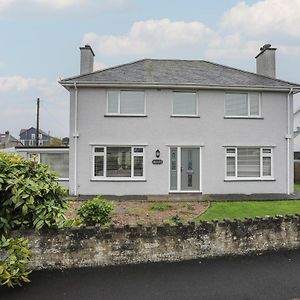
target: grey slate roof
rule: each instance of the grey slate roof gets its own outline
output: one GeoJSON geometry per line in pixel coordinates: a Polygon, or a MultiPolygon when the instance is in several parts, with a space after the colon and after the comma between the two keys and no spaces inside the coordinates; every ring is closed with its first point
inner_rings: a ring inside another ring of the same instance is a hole
{"type": "Polygon", "coordinates": [[[300,88],[300,84],[296,84],[264,76],[230,67],[202,60],[173,60],[151,59],[144,59],[138,61],[109,68],[91,73],[64,79],[60,81],[62,85],[75,82],[80,83],[99,83],[103,84],[107,83],[120,84],[154,84],[185,85],[214,86],[247,87],[268,87],[285,88],[296,87],[300,88]]]}

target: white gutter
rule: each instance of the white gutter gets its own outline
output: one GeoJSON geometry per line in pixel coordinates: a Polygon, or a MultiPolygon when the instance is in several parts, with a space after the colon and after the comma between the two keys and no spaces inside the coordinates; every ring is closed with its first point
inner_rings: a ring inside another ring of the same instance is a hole
{"type": "MultiPolygon", "coordinates": [[[[116,83],[112,82],[100,83],[96,81],[83,82],[77,81],[77,86],[88,87],[107,87],[130,88],[136,88],[134,89],[143,88],[152,88],[157,89],[161,88],[170,89],[197,89],[212,90],[210,89],[217,90],[244,90],[263,91],[261,90],[268,91],[280,91],[285,92],[290,90],[290,88],[279,86],[268,87],[262,86],[255,86],[257,87],[249,86],[231,86],[209,85],[199,85],[191,83],[181,84],[165,84],[153,82],[151,83],[116,83]]],[[[59,81],[65,88],[74,86],[74,82],[69,82],[59,81]]],[[[299,90],[300,92],[300,87],[299,90]]]]}
{"type": "Polygon", "coordinates": [[[288,121],[287,128],[287,133],[286,137],[287,145],[287,193],[288,195],[291,193],[290,190],[290,141],[292,138],[292,136],[290,132],[290,110],[290,96],[293,92],[293,88],[291,88],[287,96],[287,123],[288,121]]]}
{"type": "Polygon", "coordinates": [[[74,130],[73,134],[74,142],[74,195],[77,196],[77,155],[78,139],[79,135],[78,134],[78,126],[77,122],[78,114],[78,94],[77,85],[75,81],[74,83],[75,94],[74,113],[74,130]]]}

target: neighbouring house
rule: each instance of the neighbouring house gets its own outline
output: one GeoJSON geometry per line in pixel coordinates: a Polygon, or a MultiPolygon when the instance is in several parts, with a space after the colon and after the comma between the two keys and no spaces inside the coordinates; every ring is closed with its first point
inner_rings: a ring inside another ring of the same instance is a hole
{"type": "Polygon", "coordinates": [[[289,194],[293,192],[293,94],[300,92],[300,85],[276,79],[275,74],[275,49],[268,45],[263,46],[256,57],[257,72],[253,73],[207,61],[197,60],[145,59],[93,72],[94,51],[88,44],[81,48],[80,75],[59,81],[70,93],[70,193],[74,195],[158,195],[178,193],[229,194],[282,193],[289,194]]]}
{"type": "Polygon", "coordinates": [[[19,140],[12,136],[9,131],[4,132],[6,133],[0,133],[0,149],[8,148],[12,148],[16,146],[21,146],[22,144],[19,140]]]}
{"type": "MultiPolygon", "coordinates": [[[[28,128],[30,129],[21,129],[20,132],[19,136],[21,141],[24,146],[36,146],[36,128],[32,127],[28,128]]],[[[49,145],[51,140],[51,136],[42,130],[39,130],[39,142],[38,140],[39,145],[49,145]]]]}
{"type": "Polygon", "coordinates": [[[26,159],[35,161],[39,163],[47,164],[52,171],[56,172],[59,177],[59,182],[64,186],[68,188],[69,184],[69,148],[64,146],[54,147],[39,147],[31,146],[29,147],[15,147],[15,152],[17,153],[26,159]]]}

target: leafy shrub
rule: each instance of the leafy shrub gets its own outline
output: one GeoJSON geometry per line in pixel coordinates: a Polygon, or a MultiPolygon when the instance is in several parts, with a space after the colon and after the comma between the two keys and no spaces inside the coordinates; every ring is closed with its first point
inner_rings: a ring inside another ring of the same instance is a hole
{"type": "Polygon", "coordinates": [[[173,206],[168,204],[153,204],[155,205],[151,205],[150,208],[149,206],[150,210],[159,211],[165,211],[173,209],[173,206]]]}
{"type": "Polygon", "coordinates": [[[101,225],[105,225],[111,221],[111,216],[113,209],[112,203],[104,199],[99,196],[96,197],[86,202],[79,208],[78,213],[83,223],[84,223],[89,226],[93,226],[97,224],[101,225]]]}
{"type": "Polygon", "coordinates": [[[182,219],[177,214],[173,216],[169,219],[169,222],[172,224],[178,224],[182,222],[182,219]]]}
{"type": "Polygon", "coordinates": [[[36,163],[36,162],[26,160],[17,155],[0,153],[0,231],[8,232],[9,230],[21,228],[31,228],[40,229],[46,227],[50,227],[57,226],[58,220],[64,217],[63,213],[66,208],[66,202],[63,197],[67,191],[59,185],[57,176],[54,172],[50,171],[46,165],[36,163]]]}
{"type": "Polygon", "coordinates": [[[6,285],[9,287],[13,287],[16,285],[20,286],[22,282],[30,282],[28,275],[32,272],[27,269],[27,265],[31,256],[31,252],[27,247],[28,240],[22,237],[20,238],[5,238],[3,235],[0,241],[0,285],[6,285]]]}

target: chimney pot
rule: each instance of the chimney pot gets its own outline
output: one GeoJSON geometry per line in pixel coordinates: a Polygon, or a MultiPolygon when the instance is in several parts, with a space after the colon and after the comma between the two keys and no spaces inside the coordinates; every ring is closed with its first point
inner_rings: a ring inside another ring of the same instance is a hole
{"type": "Polygon", "coordinates": [[[260,49],[260,53],[255,57],[256,59],[256,72],[257,74],[266,76],[276,78],[276,64],[275,53],[277,49],[278,48],[272,48],[271,44],[264,44],[260,49]]]}
{"type": "Polygon", "coordinates": [[[80,47],[80,53],[81,51],[80,60],[80,75],[89,73],[93,72],[94,66],[94,57],[95,55],[91,46],[89,45],[85,45],[84,47],[80,47]]]}

